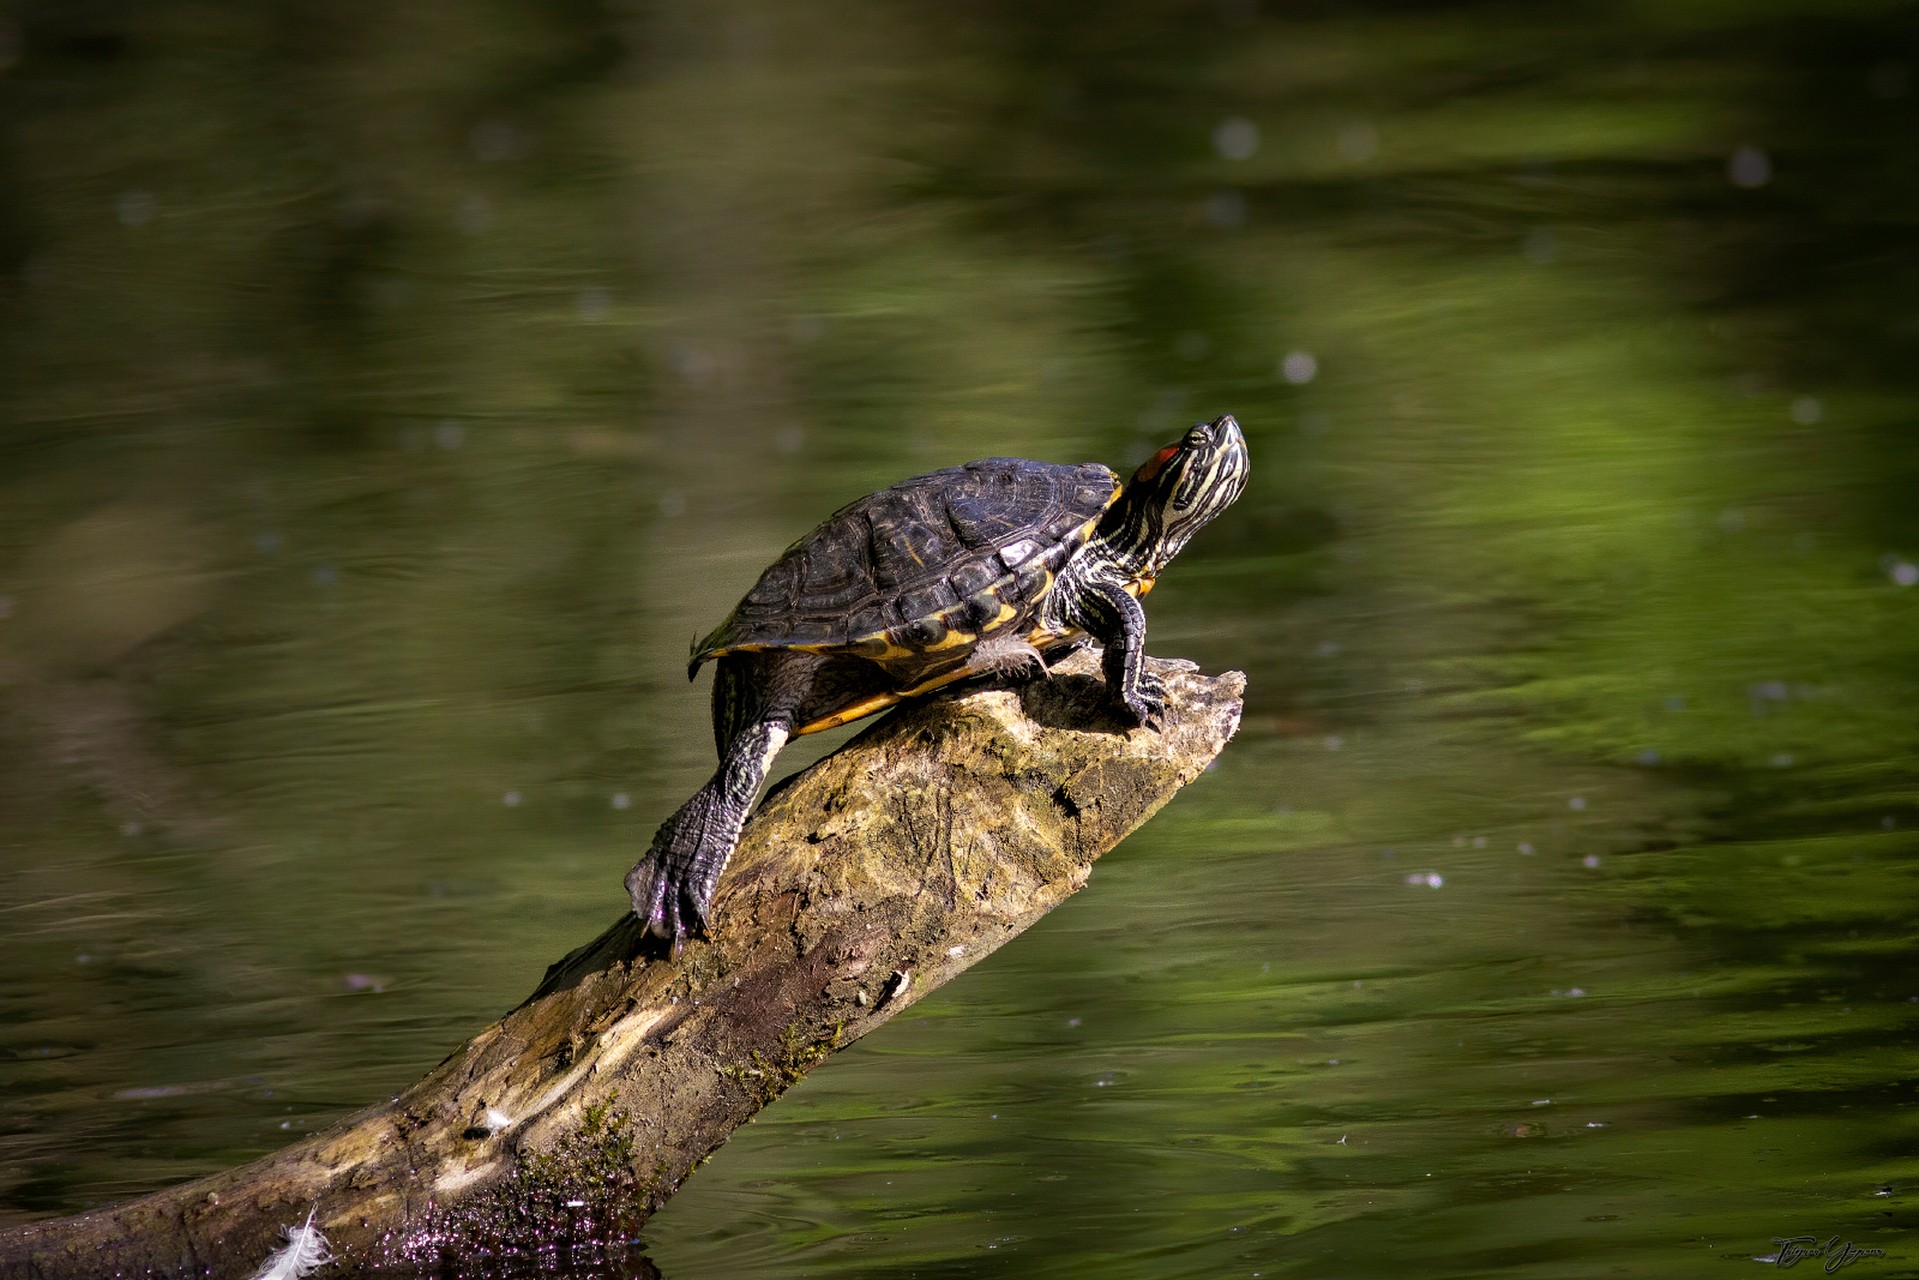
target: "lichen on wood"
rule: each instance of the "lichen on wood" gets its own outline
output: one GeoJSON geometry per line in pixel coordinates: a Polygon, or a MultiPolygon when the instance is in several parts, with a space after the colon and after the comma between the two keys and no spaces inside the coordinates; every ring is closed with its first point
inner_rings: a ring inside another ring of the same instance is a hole
{"type": "Polygon", "coordinates": [[[634,1231],[733,1130],[825,1059],[1014,937],[1084,884],[1095,861],[1209,765],[1238,726],[1242,675],[1203,676],[1184,662],[1152,661],[1168,692],[1163,728],[1127,730],[1112,718],[1095,662],[1074,654],[1040,682],[921,700],[899,709],[826,758],[775,788],[751,819],[712,906],[713,937],[668,957],[630,915],[550,967],[534,994],[394,1099],[259,1161],[112,1207],[0,1234],[0,1275],[15,1276],[191,1275],[238,1270],[268,1254],[284,1225],[314,1210],[337,1256],[354,1265],[429,1266],[450,1252],[464,1258],[605,1243],[634,1231]]]}

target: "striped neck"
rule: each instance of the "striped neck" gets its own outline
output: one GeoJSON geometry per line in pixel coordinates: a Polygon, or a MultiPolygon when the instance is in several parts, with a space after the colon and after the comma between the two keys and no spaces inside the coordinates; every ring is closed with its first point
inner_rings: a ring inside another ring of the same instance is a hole
{"type": "Polygon", "coordinates": [[[1124,584],[1144,592],[1197,531],[1230,505],[1244,489],[1249,463],[1245,440],[1235,419],[1228,413],[1209,423],[1195,425],[1182,438],[1160,449],[1142,464],[1101,519],[1084,552],[1082,574],[1124,584]]]}
{"type": "Polygon", "coordinates": [[[1163,509],[1135,486],[1129,486],[1102,519],[1086,549],[1113,577],[1126,582],[1155,579],[1184,543],[1185,538],[1169,539],[1163,526],[1163,509]]]}

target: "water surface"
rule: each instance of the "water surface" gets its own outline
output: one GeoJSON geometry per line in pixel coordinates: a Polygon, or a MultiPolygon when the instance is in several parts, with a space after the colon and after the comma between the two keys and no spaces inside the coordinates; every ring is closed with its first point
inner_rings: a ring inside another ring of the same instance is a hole
{"type": "Polygon", "coordinates": [[[703,690],[681,680],[683,656],[783,546],[844,500],[914,472],[994,453],[1131,465],[1192,421],[1235,412],[1256,460],[1246,497],[1187,551],[1151,599],[1152,650],[1250,674],[1246,726],[1221,761],[1030,934],[824,1066],[733,1139],[645,1233],[666,1276],[1675,1276],[1776,1254],[1778,1236],[1850,1241],[1863,1277],[1915,1274],[1919,556],[1914,204],[1919,21],[1894,3],[1304,5],[1126,3],[1093,19],[992,3],[922,10],[879,4],[254,6],[168,2],[32,6],[0,22],[0,998],[0,1224],[86,1208],[267,1152],[411,1081],[620,909],[620,878],[655,826],[711,769],[703,690]]]}

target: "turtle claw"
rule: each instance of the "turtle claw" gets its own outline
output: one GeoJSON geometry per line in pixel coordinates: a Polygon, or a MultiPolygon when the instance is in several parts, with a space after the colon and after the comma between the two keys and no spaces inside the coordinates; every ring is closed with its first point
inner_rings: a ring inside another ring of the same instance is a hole
{"type": "Polygon", "coordinates": [[[1157,731],[1163,726],[1165,712],[1166,692],[1163,682],[1153,673],[1141,670],[1131,697],[1123,697],[1123,717],[1131,719],[1136,725],[1157,731]]]}
{"type": "Polygon", "coordinates": [[[648,853],[628,874],[626,881],[634,914],[641,920],[646,934],[670,942],[672,956],[677,957],[689,937],[705,938],[708,934],[704,912],[697,898],[697,885],[673,880],[662,856],[655,850],[648,853]]]}
{"type": "Polygon", "coordinates": [[[731,841],[717,842],[710,821],[711,790],[703,789],[659,829],[650,848],[625,878],[633,913],[642,921],[646,934],[671,942],[675,953],[688,937],[708,937],[706,912],[719,874],[732,850],[731,841]]]}
{"type": "Polygon", "coordinates": [[[625,881],[634,915],[642,921],[646,935],[672,940],[677,947],[680,934],[676,899],[678,895],[670,884],[667,868],[656,851],[650,851],[629,871],[625,881]]]}

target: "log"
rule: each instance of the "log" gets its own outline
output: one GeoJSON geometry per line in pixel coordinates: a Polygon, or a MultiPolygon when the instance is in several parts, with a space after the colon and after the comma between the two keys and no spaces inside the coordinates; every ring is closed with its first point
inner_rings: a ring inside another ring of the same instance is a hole
{"type": "Polygon", "coordinates": [[[1189,662],[1150,661],[1167,686],[1167,717],[1160,731],[1123,729],[1109,714],[1095,662],[1077,653],[1032,685],[921,700],[903,707],[771,793],[754,814],[713,904],[714,937],[664,955],[629,915],[550,967],[535,993],[400,1094],[299,1143],[241,1167],[78,1216],[29,1224],[0,1235],[0,1275],[25,1277],[247,1275],[310,1213],[344,1263],[435,1271],[455,1257],[466,1275],[484,1264],[619,1247],[735,1129],[820,1062],[997,949],[1085,884],[1094,862],[1208,766],[1238,726],[1244,675],[1200,676],[1189,662]]]}

